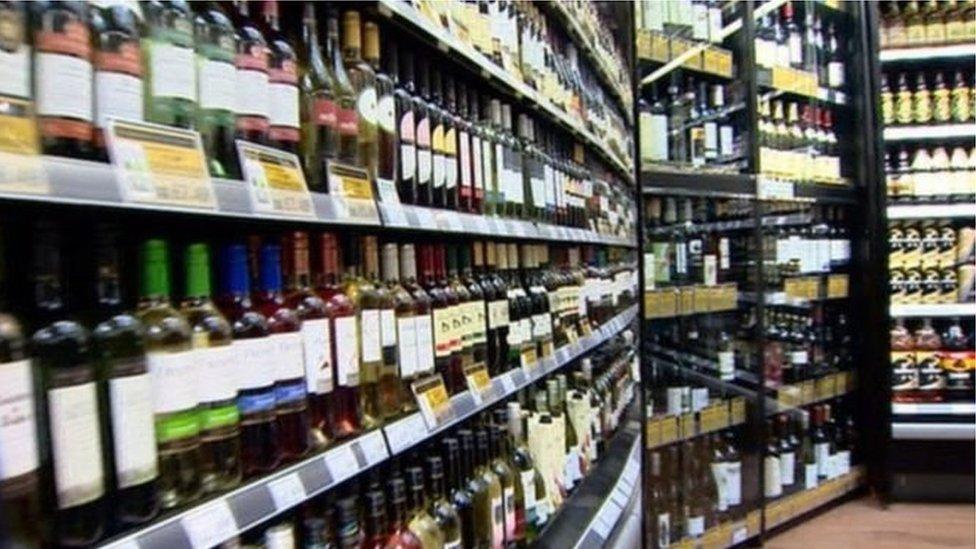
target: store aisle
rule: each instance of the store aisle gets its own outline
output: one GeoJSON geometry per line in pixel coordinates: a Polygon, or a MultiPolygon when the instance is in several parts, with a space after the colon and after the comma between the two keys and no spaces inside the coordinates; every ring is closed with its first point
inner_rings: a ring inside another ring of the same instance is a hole
{"type": "Polygon", "coordinates": [[[963,548],[972,549],[976,544],[976,506],[961,504],[917,504],[901,503],[890,506],[888,510],[882,510],[872,498],[862,498],[842,505],[772,538],[766,546],[772,549],[815,549],[836,547],[882,549],[907,548],[919,549],[932,548],[963,548]]]}

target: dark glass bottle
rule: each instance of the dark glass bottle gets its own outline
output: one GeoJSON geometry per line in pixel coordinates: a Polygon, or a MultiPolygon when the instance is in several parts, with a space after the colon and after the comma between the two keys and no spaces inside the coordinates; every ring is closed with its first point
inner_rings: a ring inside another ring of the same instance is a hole
{"type": "Polygon", "coordinates": [[[376,178],[393,185],[397,178],[398,152],[396,133],[397,122],[395,91],[397,75],[397,46],[390,38],[383,41],[383,63],[381,64],[380,54],[381,50],[379,32],[376,24],[368,21],[364,26],[364,58],[376,75],[376,89],[377,101],[375,114],[377,129],[377,167],[376,178]]]}
{"type": "Polygon", "coordinates": [[[444,108],[445,101],[444,94],[445,88],[443,83],[442,72],[437,68],[432,68],[430,81],[431,91],[431,98],[429,102],[429,110],[431,133],[432,175],[431,181],[432,205],[436,207],[446,207],[446,152],[445,138],[450,122],[448,115],[444,108]]]}
{"type": "Polygon", "coordinates": [[[338,147],[338,110],[333,75],[328,68],[319,39],[315,10],[316,3],[303,4],[301,35],[302,46],[298,51],[299,72],[301,136],[301,156],[309,188],[314,191],[327,192],[327,160],[335,158],[338,147]]]}
{"type": "Polygon", "coordinates": [[[414,55],[412,51],[397,52],[392,42],[387,40],[389,51],[385,59],[389,67],[388,73],[397,75],[394,93],[398,167],[396,174],[397,189],[402,203],[413,204],[417,199],[417,156],[415,110],[414,55]]]}
{"type": "Polygon", "coordinates": [[[455,81],[449,74],[445,74],[442,83],[443,87],[444,105],[443,115],[444,125],[444,207],[453,210],[457,210],[459,205],[459,191],[458,187],[460,174],[459,157],[459,130],[460,120],[457,116],[457,107],[455,81]]]}
{"type": "Polygon", "coordinates": [[[370,490],[363,495],[363,518],[362,523],[363,537],[360,549],[384,549],[389,536],[384,493],[380,490],[370,490]]]}
{"type": "Polygon", "coordinates": [[[237,9],[233,18],[237,35],[237,53],[235,57],[236,77],[236,138],[255,143],[268,144],[270,94],[269,77],[269,51],[267,41],[264,34],[251,15],[248,1],[241,0],[235,3],[237,9]]]}
{"type": "Polygon", "coordinates": [[[277,0],[266,0],[263,4],[262,13],[264,22],[263,31],[267,41],[268,55],[268,97],[269,105],[268,109],[269,119],[268,142],[272,147],[298,154],[300,137],[298,71],[297,54],[293,46],[281,31],[277,0]]]}
{"type": "Polygon", "coordinates": [[[403,477],[395,476],[387,482],[387,492],[389,496],[388,514],[389,520],[388,537],[383,546],[392,549],[422,549],[423,545],[420,537],[409,529],[408,524],[409,518],[407,504],[406,486],[403,477]]]}
{"type": "MultiPolygon", "coordinates": [[[[414,330],[416,337],[416,349],[417,361],[414,374],[418,377],[435,373],[434,333],[432,314],[432,302],[431,297],[417,280],[417,265],[416,250],[414,244],[403,244],[400,249],[400,282],[410,294],[413,301],[413,316],[414,330]]],[[[425,248],[421,248],[421,265],[426,259],[424,252],[425,248]]]]}
{"type": "Polygon", "coordinates": [[[436,522],[443,537],[443,548],[460,547],[462,538],[461,531],[461,523],[457,512],[448,497],[444,480],[444,471],[442,457],[435,455],[425,457],[425,462],[427,466],[428,494],[430,498],[430,513],[436,522]]]}
{"type": "Polygon", "coordinates": [[[345,67],[355,98],[355,107],[358,119],[357,145],[358,143],[357,165],[367,170],[371,178],[376,175],[378,158],[376,113],[377,99],[375,73],[368,63],[364,61],[362,44],[363,30],[359,12],[351,10],[343,12],[342,27],[342,56],[345,67]]]}
{"type": "Polygon", "coordinates": [[[416,129],[414,133],[416,146],[416,204],[427,206],[433,204],[432,184],[433,172],[432,129],[435,125],[436,107],[432,102],[430,72],[430,60],[423,54],[419,60],[419,86],[418,93],[414,96],[413,107],[416,129]]]}
{"type": "Polygon", "coordinates": [[[473,547],[492,547],[492,502],[491,487],[480,472],[476,470],[476,454],[474,433],[468,429],[459,429],[457,435],[460,445],[460,460],[466,485],[466,490],[470,493],[473,506],[475,529],[473,547]]]}
{"type": "Polygon", "coordinates": [[[460,462],[459,445],[458,439],[453,437],[445,437],[441,441],[443,460],[446,476],[446,488],[449,499],[452,504],[459,519],[462,543],[463,547],[475,547],[474,533],[476,528],[473,504],[471,494],[467,491],[464,480],[463,469],[460,462]]]}
{"type": "Polygon", "coordinates": [[[93,143],[98,160],[107,161],[104,133],[109,116],[133,120],[143,120],[143,97],[142,66],[140,52],[140,40],[142,31],[140,27],[141,15],[136,13],[132,6],[123,4],[110,4],[102,7],[92,6],[90,10],[91,28],[95,50],[93,55],[94,65],[94,113],[95,127],[93,143]]]}

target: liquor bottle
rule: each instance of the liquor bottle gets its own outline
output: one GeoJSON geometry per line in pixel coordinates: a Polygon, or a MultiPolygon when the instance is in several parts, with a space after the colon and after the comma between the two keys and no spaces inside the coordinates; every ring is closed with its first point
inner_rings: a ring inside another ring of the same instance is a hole
{"type": "MultiPolygon", "coordinates": [[[[381,362],[377,375],[375,408],[381,421],[386,422],[400,414],[402,389],[398,372],[398,352],[396,310],[398,305],[396,297],[384,279],[380,280],[379,253],[376,236],[365,236],[363,240],[363,249],[365,253],[365,276],[375,290],[379,300],[379,338],[381,357],[381,362]]],[[[395,278],[396,267],[390,274],[395,278]]],[[[393,253],[394,260],[397,254],[393,253]]]]}
{"type": "Polygon", "coordinates": [[[300,131],[300,120],[298,76],[298,56],[293,46],[281,31],[277,0],[268,0],[263,3],[262,13],[264,21],[263,32],[267,42],[268,56],[268,110],[269,118],[268,141],[271,146],[295,154],[299,153],[300,131]]]}
{"type": "Polygon", "coordinates": [[[475,268],[485,298],[487,330],[486,334],[487,346],[487,361],[489,373],[492,377],[496,376],[507,370],[507,362],[508,306],[507,289],[496,268],[496,244],[489,242],[474,242],[474,260],[475,268]],[[483,254],[487,252],[487,266],[483,262],[483,254]]]}
{"type": "Polygon", "coordinates": [[[409,529],[409,513],[406,485],[404,479],[399,476],[393,476],[386,484],[389,502],[389,526],[388,537],[384,544],[385,547],[394,547],[402,549],[422,549],[424,544],[420,536],[409,529]]]}
{"type": "Polygon", "coordinates": [[[647,482],[647,486],[644,493],[647,494],[647,511],[650,516],[648,520],[650,532],[650,542],[652,547],[661,548],[669,547],[671,540],[671,521],[670,510],[667,504],[664,486],[665,482],[662,475],[661,453],[656,451],[650,454],[650,469],[647,482]]]}
{"type": "Polygon", "coordinates": [[[471,306],[474,300],[466,284],[459,276],[458,266],[459,262],[458,246],[453,244],[446,247],[447,265],[445,282],[450,286],[450,290],[457,296],[457,303],[453,317],[453,335],[452,340],[456,340],[455,351],[460,360],[459,370],[451,373],[453,387],[449,385],[448,389],[453,392],[460,392],[466,388],[464,371],[475,363],[474,317],[471,306]]]}
{"type": "Polygon", "coordinates": [[[207,1],[197,11],[194,28],[194,40],[196,55],[196,79],[198,88],[199,102],[194,125],[200,133],[210,172],[215,177],[239,177],[234,137],[236,101],[235,34],[234,26],[217,1],[207,1]]]}
{"type": "Polygon", "coordinates": [[[471,319],[469,329],[471,344],[472,364],[487,367],[488,362],[487,339],[487,316],[486,297],[483,288],[474,277],[471,265],[471,248],[466,244],[461,244],[458,251],[459,259],[459,275],[461,283],[467,287],[469,298],[466,306],[467,316],[471,319]]]}
{"type": "Polygon", "coordinates": [[[432,67],[430,80],[431,92],[429,104],[429,115],[430,119],[432,167],[431,172],[431,205],[438,207],[446,207],[446,151],[445,136],[450,124],[450,118],[445,109],[445,88],[441,71],[432,67]]]}
{"type": "Polygon", "coordinates": [[[523,218],[525,205],[523,182],[522,144],[515,136],[516,129],[513,124],[511,106],[507,103],[502,105],[502,125],[508,144],[508,151],[505,158],[506,163],[506,210],[509,216],[515,218],[523,218]]]}
{"type": "Polygon", "coordinates": [[[479,107],[479,92],[473,85],[468,91],[468,119],[471,123],[470,128],[471,147],[470,151],[471,161],[471,173],[472,195],[469,212],[479,214],[483,212],[487,183],[487,174],[486,167],[490,168],[490,164],[486,164],[485,150],[486,130],[482,122],[479,107]]]}
{"type": "Polygon", "coordinates": [[[360,529],[360,517],[358,501],[358,495],[353,494],[345,496],[335,502],[333,514],[336,527],[336,542],[339,547],[360,547],[363,541],[360,529]]]}
{"type": "Polygon", "coordinates": [[[459,135],[461,122],[457,115],[457,106],[455,80],[448,74],[444,74],[443,82],[444,109],[443,113],[444,119],[444,206],[448,209],[457,210],[459,205],[459,191],[458,186],[460,174],[459,157],[459,135]]]}
{"type": "Polygon", "coordinates": [[[197,117],[198,95],[194,57],[193,15],[187,2],[176,1],[172,2],[150,2],[143,7],[147,31],[142,44],[143,65],[147,73],[144,78],[146,107],[145,112],[147,121],[184,128],[193,128],[197,117]]]}
{"type": "Polygon", "coordinates": [[[476,452],[475,457],[475,475],[480,475],[488,489],[487,500],[475,498],[475,509],[477,516],[483,520],[488,518],[488,524],[479,526],[488,526],[491,543],[491,547],[499,548],[504,546],[505,525],[504,520],[505,515],[504,502],[503,481],[499,474],[492,469],[491,455],[488,430],[480,427],[475,433],[476,452]],[[490,515],[484,515],[484,507],[487,502],[490,515]]]}
{"type": "Polygon", "coordinates": [[[426,496],[424,469],[418,466],[411,466],[404,470],[407,485],[408,503],[410,510],[407,524],[409,531],[420,539],[423,547],[441,547],[445,544],[444,535],[439,524],[428,510],[428,504],[426,496]]]}
{"type": "Polygon", "coordinates": [[[511,443],[511,459],[514,472],[517,476],[515,480],[515,499],[524,503],[520,506],[516,506],[516,519],[515,539],[524,539],[524,543],[532,543],[537,537],[548,518],[546,511],[547,507],[543,502],[547,499],[545,481],[533,463],[532,457],[525,444],[524,429],[525,420],[522,416],[521,407],[517,402],[509,402],[507,406],[507,428],[511,443]]]}
{"type": "Polygon", "coordinates": [[[98,409],[97,373],[92,361],[90,334],[82,325],[71,318],[62,262],[62,244],[58,226],[42,221],[34,225],[33,274],[35,321],[38,327],[32,338],[32,348],[40,375],[40,389],[37,393],[39,416],[39,437],[51,443],[42,461],[42,497],[48,520],[42,525],[46,542],[59,545],[78,545],[95,543],[104,533],[105,480],[101,431],[98,409]]]}
{"type": "Polygon", "coordinates": [[[297,51],[300,96],[299,103],[301,126],[300,154],[310,190],[322,192],[328,190],[327,179],[327,160],[336,158],[339,145],[338,120],[338,100],[336,94],[337,88],[334,74],[330,72],[322,53],[322,48],[320,44],[314,3],[305,3],[303,7],[301,35],[302,47],[297,51]]]}
{"type": "Polygon", "coordinates": [[[400,202],[413,205],[417,200],[417,155],[415,111],[415,99],[417,91],[415,86],[414,53],[410,51],[398,52],[392,41],[387,41],[388,52],[385,58],[389,66],[388,72],[396,78],[394,94],[395,104],[396,137],[398,145],[396,156],[399,166],[396,175],[396,181],[400,202]]]}
{"type": "Polygon", "coordinates": [[[30,46],[29,21],[29,4],[21,2],[9,2],[0,6],[0,15],[7,24],[5,52],[8,58],[8,66],[17,68],[5,71],[3,80],[0,84],[0,106],[8,116],[12,116],[11,123],[33,123],[31,118],[36,114],[33,103],[34,95],[32,90],[33,80],[33,71],[31,65],[32,50],[30,46]]]}
{"type": "Polygon", "coordinates": [[[458,134],[457,144],[458,174],[458,209],[463,212],[476,213],[474,192],[475,180],[475,163],[473,159],[473,144],[478,145],[478,158],[480,163],[480,140],[477,136],[475,127],[473,123],[469,103],[471,96],[463,83],[459,80],[456,84],[456,98],[455,123],[458,134]]]}
{"type": "Polygon", "coordinates": [[[519,267],[517,247],[515,244],[499,244],[499,259],[504,252],[507,259],[507,286],[509,318],[508,349],[508,368],[527,367],[534,364],[536,347],[532,337],[532,304],[519,276],[519,267]]]}
{"type": "Polygon", "coordinates": [[[703,536],[709,522],[708,517],[710,510],[710,503],[706,497],[703,479],[699,472],[701,467],[699,464],[703,457],[692,441],[687,441],[681,444],[682,457],[681,470],[681,493],[685,501],[683,527],[685,537],[698,538],[703,536]]]}
{"type": "Polygon", "coordinates": [[[457,514],[460,531],[460,537],[463,547],[475,547],[475,536],[476,528],[475,524],[474,503],[472,497],[466,486],[463,467],[461,461],[458,438],[453,437],[444,437],[441,441],[443,463],[445,467],[447,496],[457,514]]]}
{"type": "Polygon", "coordinates": [[[233,333],[231,326],[211,301],[210,254],[206,244],[194,243],[186,247],[184,260],[186,288],[184,298],[180,305],[180,311],[192,329],[191,341],[199,371],[200,430],[201,482],[204,493],[223,492],[239,484],[242,474],[241,463],[240,416],[236,403],[238,388],[236,381],[236,364],[234,360],[233,333]]]}
{"type": "Polygon", "coordinates": [[[255,143],[268,144],[270,105],[269,65],[269,51],[266,38],[251,15],[247,0],[235,2],[236,12],[233,16],[237,38],[237,53],[235,57],[236,79],[236,138],[255,143]]]}
{"type": "Polygon", "coordinates": [[[143,113],[143,95],[142,68],[140,52],[141,22],[141,13],[137,13],[132,6],[120,4],[91,7],[90,14],[94,48],[94,118],[95,122],[94,145],[100,160],[107,160],[104,132],[110,117],[141,121],[143,113]]]}
{"type": "Polygon", "coordinates": [[[360,358],[359,330],[357,325],[358,307],[355,301],[343,291],[340,270],[338,239],[333,233],[322,233],[318,241],[319,278],[315,290],[326,304],[331,337],[329,355],[331,360],[334,389],[330,392],[316,395],[313,404],[313,418],[325,417],[325,423],[333,440],[348,438],[359,433],[361,429],[361,413],[358,394],[360,382],[359,366],[360,358]]]}
{"type": "Polygon", "coordinates": [[[394,304],[393,335],[388,337],[386,324],[383,328],[383,336],[386,341],[391,337],[395,343],[395,353],[397,369],[399,412],[410,413],[416,411],[416,403],[411,393],[410,385],[418,376],[418,352],[415,314],[416,304],[410,292],[400,284],[400,262],[398,249],[396,243],[385,243],[383,247],[383,279],[388,293],[394,304]]]}
{"type": "Polygon", "coordinates": [[[244,476],[252,476],[268,472],[276,468],[280,461],[280,452],[278,446],[278,427],[275,421],[275,384],[276,364],[275,349],[269,338],[270,327],[267,319],[252,302],[247,253],[245,245],[236,243],[225,246],[221,253],[221,293],[217,301],[218,307],[231,324],[234,340],[232,348],[241,361],[237,364],[238,376],[237,409],[240,415],[241,462],[244,476]]]}
{"type": "MultiPolygon", "coordinates": [[[[370,279],[363,276],[364,260],[368,254],[362,247],[364,243],[354,236],[349,242],[347,259],[343,281],[343,291],[355,305],[358,315],[358,324],[359,358],[357,382],[357,393],[364,431],[374,428],[381,423],[378,395],[379,372],[383,364],[380,327],[381,311],[384,307],[386,294],[375,287],[370,279]]],[[[337,345],[345,340],[337,338],[337,345]]]]}
{"type": "Polygon", "coordinates": [[[457,512],[449,499],[444,480],[444,470],[442,457],[435,455],[430,455],[425,458],[425,463],[427,467],[428,493],[431,499],[430,504],[430,514],[436,522],[443,540],[443,547],[461,547],[461,524],[457,512]]]}
{"type": "MultiPolygon", "coordinates": [[[[463,311],[462,303],[466,303],[468,298],[467,289],[454,278],[449,276],[447,246],[443,245],[435,245],[435,275],[439,286],[443,291],[447,306],[446,315],[441,314],[441,323],[442,333],[439,340],[446,342],[450,358],[444,376],[445,383],[450,395],[465,390],[466,384],[463,372],[463,366],[471,361],[470,349],[464,348],[463,311]]],[[[451,247],[454,251],[451,265],[456,269],[456,248],[451,247]]]]}
{"type": "Polygon", "coordinates": [[[97,225],[95,231],[95,244],[91,271],[84,278],[94,275],[92,338],[92,356],[97,368],[100,408],[99,414],[103,419],[101,436],[104,441],[108,487],[113,496],[111,512],[115,524],[122,528],[142,523],[154,517],[159,507],[157,482],[159,473],[153,423],[152,382],[146,366],[142,326],[137,319],[123,309],[117,228],[109,225],[97,225]]]}
{"type": "Polygon", "coordinates": [[[490,468],[501,484],[502,494],[502,535],[500,539],[497,532],[493,537],[503,546],[508,546],[516,543],[519,538],[516,534],[516,503],[515,484],[517,480],[508,459],[507,438],[504,425],[493,423],[485,427],[488,437],[490,464],[490,468]]]}
{"type": "Polygon", "coordinates": [[[302,321],[297,311],[287,305],[283,289],[281,265],[281,247],[276,244],[264,243],[260,250],[260,286],[253,296],[254,307],[267,318],[270,334],[268,343],[274,347],[275,365],[274,377],[275,381],[275,419],[278,435],[277,441],[281,459],[285,461],[297,460],[309,451],[309,419],[302,334],[302,321]]]}
{"type": "Polygon", "coordinates": [[[357,107],[358,91],[353,86],[344,62],[343,48],[340,44],[338,14],[336,8],[329,6],[326,10],[326,31],[325,54],[331,78],[331,97],[335,106],[337,135],[335,141],[326,139],[326,159],[356,166],[360,155],[358,140],[360,120],[357,107]]]}
{"type": "Polygon", "coordinates": [[[332,341],[332,332],[329,319],[330,312],[326,303],[312,288],[311,280],[308,233],[301,231],[292,231],[283,238],[283,269],[285,276],[285,305],[296,312],[301,321],[301,338],[303,353],[303,369],[306,386],[310,443],[316,448],[324,448],[330,441],[330,436],[326,400],[334,388],[334,382],[331,349],[332,341]]]}
{"type": "Polygon", "coordinates": [[[845,74],[844,53],[841,48],[839,43],[835,26],[830,24],[827,30],[826,58],[827,66],[827,86],[834,89],[840,89],[844,88],[846,79],[845,74]]]}
{"type": "Polygon", "coordinates": [[[389,536],[384,492],[380,490],[369,490],[363,496],[363,510],[362,525],[363,537],[360,547],[364,549],[384,549],[389,536]]]}
{"type": "Polygon", "coordinates": [[[83,2],[30,3],[34,52],[33,63],[37,124],[42,150],[47,154],[74,157],[85,157],[91,154],[93,135],[93,97],[92,48],[89,33],[89,6],[83,2]]]}
{"type": "Polygon", "coordinates": [[[764,472],[764,497],[769,498],[775,498],[780,497],[783,493],[783,486],[781,474],[782,468],[780,464],[780,447],[773,421],[766,421],[766,444],[764,454],[763,468],[764,472]]]}
{"type": "Polygon", "coordinates": [[[562,460],[559,465],[561,466],[560,475],[563,480],[563,487],[567,494],[575,490],[577,484],[582,480],[581,459],[579,452],[578,438],[575,427],[566,412],[560,381],[554,377],[546,380],[546,392],[548,403],[548,407],[554,422],[562,428],[563,449],[561,453],[562,460]]]}
{"type": "Polygon", "coordinates": [[[378,150],[376,113],[377,103],[376,76],[372,68],[362,57],[362,26],[359,12],[350,10],[343,13],[342,28],[342,58],[354,95],[359,127],[357,136],[358,144],[357,165],[366,169],[371,179],[375,177],[378,167],[378,150]]]}
{"type": "Polygon", "coordinates": [[[395,92],[398,75],[398,45],[388,38],[383,44],[383,64],[380,60],[380,48],[379,31],[375,23],[367,21],[364,25],[364,43],[363,56],[376,75],[377,103],[375,115],[377,126],[377,178],[384,181],[386,185],[394,185],[397,179],[399,156],[399,148],[397,144],[397,114],[395,92]]]}
{"type": "Polygon", "coordinates": [[[419,61],[419,89],[413,100],[413,110],[416,123],[415,137],[416,151],[416,179],[415,196],[417,204],[428,206],[433,204],[433,191],[432,186],[433,168],[432,129],[436,123],[434,119],[437,115],[436,106],[432,103],[430,72],[430,60],[422,55],[419,61]]]}
{"type": "MultiPolygon", "coordinates": [[[[413,244],[403,244],[400,249],[400,280],[404,287],[410,294],[413,301],[413,328],[416,338],[416,362],[414,378],[435,373],[434,335],[431,298],[417,280],[417,261],[415,248],[413,244]]],[[[420,260],[424,261],[423,254],[420,260]]],[[[413,402],[407,406],[413,406],[413,402]]]]}
{"type": "Polygon", "coordinates": [[[776,431],[779,447],[780,480],[784,493],[791,493],[795,491],[796,477],[795,473],[796,469],[796,459],[798,448],[793,445],[791,441],[789,423],[789,418],[785,415],[779,415],[776,419],[776,431]]]}
{"type": "Polygon", "coordinates": [[[148,367],[153,377],[153,399],[156,418],[156,437],[159,456],[161,505],[165,509],[172,508],[196,499],[201,491],[201,472],[199,400],[195,384],[197,363],[192,352],[191,329],[185,318],[170,305],[170,290],[168,248],[163,240],[147,240],[142,247],[142,288],[138,311],[138,316],[145,328],[148,367]]]}
{"type": "MultiPolygon", "coordinates": [[[[452,359],[452,347],[451,336],[453,311],[445,288],[440,285],[435,268],[436,255],[436,245],[422,245],[420,249],[421,287],[430,300],[431,321],[433,334],[433,344],[435,364],[435,372],[447,381],[452,359]]],[[[418,335],[418,346],[421,339],[418,335]]]]}
{"type": "Polygon", "coordinates": [[[504,187],[502,181],[504,174],[503,157],[504,147],[501,140],[501,106],[499,100],[483,96],[482,108],[483,116],[481,125],[483,130],[482,145],[482,162],[484,178],[484,213],[489,215],[498,216],[504,215],[504,187]]]}
{"type": "Polygon", "coordinates": [[[785,21],[785,30],[789,53],[789,66],[798,69],[804,68],[803,47],[803,38],[799,28],[795,20],[793,6],[791,2],[787,2],[783,5],[782,12],[783,18],[785,21]]]}
{"type": "MultiPolygon", "coordinates": [[[[824,428],[824,409],[820,406],[815,406],[810,409],[811,423],[810,430],[808,435],[809,441],[812,446],[812,458],[815,465],[816,473],[815,477],[818,483],[820,479],[825,479],[829,473],[830,440],[824,428]]],[[[810,472],[807,472],[806,484],[808,489],[810,484],[810,472]]]]}
{"type": "MultiPolygon", "coordinates": [[[[457,434],[460,444],[460,452],[463,475],[466,480],[466,489],[471,495],[474,507],[474,519],[475,529],[473,547],[491,547],[493,522],[492,515],[493,486],[486,479],[477,463],[474,433],[469,429],[458,429],[457,434]]],[[[497,498],[501,499],[500,485],[495,484],[498,489],[497,498]]]]}

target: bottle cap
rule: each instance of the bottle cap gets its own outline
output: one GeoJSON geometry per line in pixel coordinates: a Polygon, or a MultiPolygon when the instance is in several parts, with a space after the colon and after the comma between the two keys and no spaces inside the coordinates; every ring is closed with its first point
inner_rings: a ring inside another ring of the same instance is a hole
{"type": "Polygon", "coordinates": [[[266,244],[261,247],[260,266],[260,279],[262,290],[269,292],[277,292],[282,290],[282,278],[280,260],[281,251],[280,246],[273,244],[266,244]]]}
{"type": "Polygon", "coordinates": [[[143,268],[142,291],[143,296],[152,296],[168,298],[170,291],[170,283],[168,265],[168,248],[166,242],[160,239],[151,239],[144,242],[141,251],[142,264],[143,268]]]}
{"type": "Polygon", "coordinates": [[[211,293],[209,259],[209,249],[207,245],[203,243],[195,243],[188,245],[185,251],[186,283],[186,297],[202,298],[209,297],[211,293]]]}
{"type": "Polygon", "coordinates": [[[231,244],[224,247],[222,251],[221,263],[222,267],[222,288],[224,292],[232,294],[248,294],[250,291],[250,283],[248,275],[247,250],[243,244],[231,244]]]}

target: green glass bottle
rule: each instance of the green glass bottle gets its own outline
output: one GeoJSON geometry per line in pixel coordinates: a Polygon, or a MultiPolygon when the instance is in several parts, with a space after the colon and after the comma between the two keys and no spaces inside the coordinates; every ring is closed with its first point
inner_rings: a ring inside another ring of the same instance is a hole
{"type": "Polygon", "coordinates": [[[145,242],[141,249],[142,278],[138,315],[145,328],[148,367],[153,379],[153,395],[160,474],[160,495],[163,508],[172,508],[196,499],[201,491],[200,417],[199,413],[197,363],[191,348],[191,327],[183,316],[170,305],[169,249],[163,240],[153,239],[145,242]]]}
{"type": "Polygon", "coordinates": [[[238,388],[234,370],[236,365],[232,348],[233,332],[228,322],[211,301],[211,279],[209,247],[202,243],[193,243],[185,249],[186,293],[179,310],[192,328],[191,345],[194,351],[199,377],[201,482],[204,492],[224,491],[237,485],[242,478],[239,414],[235,401],[238,388]]]}
{"type": "Polygon", "coordinates": [[[235,126],[236,77],[235,60],[235,31],[230,19],[217,2],[208,0],[197,11],[194,26],[194,39],[196,55],[196,73],[199,107],[196,112],[196,127],[200,133],[211,174],[216,177],[239,177],[234,138],[235,126]]]}
{"type": "Polygon", "coordinates": [[[143,64],[146,72],[143,80],[145,88],[144,98],[146,102],[145,117],[149,121],[184,128],[193,128],[196,120],[197,97],[196,66],[194,59],[194,45],[193,22],[188,2],[180,0],[152,0],[142,4],[142,9],[147,25],[147,32],[142,41],[143,64]]]}

